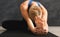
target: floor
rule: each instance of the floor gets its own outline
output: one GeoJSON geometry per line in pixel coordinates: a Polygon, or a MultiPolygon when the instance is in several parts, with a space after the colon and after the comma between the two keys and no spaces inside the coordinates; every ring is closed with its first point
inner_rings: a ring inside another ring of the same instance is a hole
{"type": "MultiPolygon", "coordinates": [[[[60,26],[49,26],[49,32],[50,32],[60,37],[60,26]]],[[[0,34],[4,32],[5,31],[7,30],[5,29],[1,26],[0,27],[0,34]]]]}
{"type": "Polygon", "coordinates": [[[49,26],[49,32],[50,32],[60,37],[60,26],[49,26]]]}

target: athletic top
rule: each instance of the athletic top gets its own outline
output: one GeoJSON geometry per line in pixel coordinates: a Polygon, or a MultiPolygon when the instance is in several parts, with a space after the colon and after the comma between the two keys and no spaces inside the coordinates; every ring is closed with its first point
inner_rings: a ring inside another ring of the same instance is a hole
{"type": "MultiPolygon", "coordinates": [[[[28,4],[28,13],[31,6],[33,0],[30,0],[28,4]]],[[[40,2],[38,2],[36,1],[38,5],[39,6],[40,6],[40,2]]]]}

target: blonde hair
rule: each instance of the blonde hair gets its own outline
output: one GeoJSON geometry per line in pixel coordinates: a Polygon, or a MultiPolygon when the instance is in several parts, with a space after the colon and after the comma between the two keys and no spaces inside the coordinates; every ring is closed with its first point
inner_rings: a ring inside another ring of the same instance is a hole
{"type": "Polygon", "coordinates": [[[37,6],[31,6],[29,10],[29,17],[33,20],[35,16],[41,15],[40,14],[40,8],[37,6]]]}

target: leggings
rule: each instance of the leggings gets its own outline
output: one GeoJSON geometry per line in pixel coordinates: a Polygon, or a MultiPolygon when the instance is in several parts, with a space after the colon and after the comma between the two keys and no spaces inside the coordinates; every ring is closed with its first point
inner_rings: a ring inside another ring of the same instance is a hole
{"type": "Polygon", "coordinates": [[[21,21],[17,20],[9,20],[2,22],[2,27],[8,30],[27,30],[28,29],[27,26],[28,28],[26,21],[24,20],[21,21]]]}

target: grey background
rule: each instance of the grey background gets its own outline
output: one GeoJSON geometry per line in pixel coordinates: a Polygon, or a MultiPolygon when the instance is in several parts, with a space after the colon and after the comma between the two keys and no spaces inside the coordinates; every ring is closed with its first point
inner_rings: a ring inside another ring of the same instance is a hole
{"type": "MultiPolygon", "coordinates": [[[[19,6],[22,2],[24,0],[0,0],[0,25],[2,25],[2,21],[3,22],[7,20],[22,20],[23,19],[19,10],[19,6]]],[[[47,8],[48,12],[48,22],[49,26],[60,26],[60,16],[59,18],[60,14],[60,0],[36,0],[39,1],[47,8]]]]}

